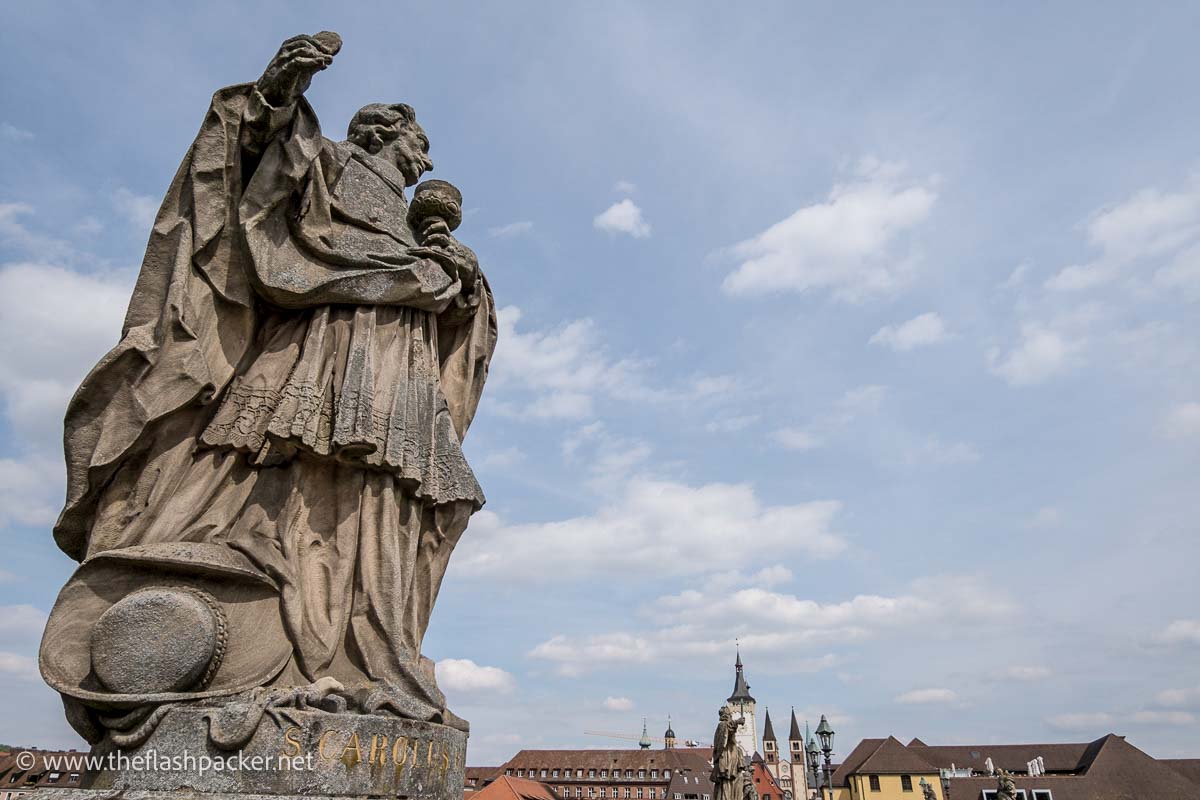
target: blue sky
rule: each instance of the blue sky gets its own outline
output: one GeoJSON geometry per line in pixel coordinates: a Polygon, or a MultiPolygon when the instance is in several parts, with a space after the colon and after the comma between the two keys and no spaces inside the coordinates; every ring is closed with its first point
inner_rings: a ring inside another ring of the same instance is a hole
{"type": "Polygon", "coordinates": [[[467,449],[489,499],[456,552],[426,642],[456,711],[473,722],[470,763],[501,762],[518,747],[600,746],[584,729],[661,732],[670,713],[681,737],[705,738],[732,683],[733,640],[739,637],[753,692],[776,716],[830,714],[844,754],[863,736],[918,736],[930,743],[1089,740],[1114,730],[1158,757],[1197,755],[1200,636],[1200,491],[1200,158],[1194,90],[1200,10],[1190,4],[757,4],[751,14],[723,4],[198,4],[169,11],[131,4],[8,4],[0,14],[0,543],[0,741],[47,746],[78,745],[34,667],[43,619],[72,566],[48,534],[62,497],[61,414],[74,385],[116,338],[152,216],[217,87],[255,80],[284,37],[333,28],[345,47],[308,93],[329,137],[340,138],[352,111],[370,101],[409,101],[431,138],[435,174],[462,187],[468,216],[457,234],[477,251],[502,309],[502,340],[467,449]]]}

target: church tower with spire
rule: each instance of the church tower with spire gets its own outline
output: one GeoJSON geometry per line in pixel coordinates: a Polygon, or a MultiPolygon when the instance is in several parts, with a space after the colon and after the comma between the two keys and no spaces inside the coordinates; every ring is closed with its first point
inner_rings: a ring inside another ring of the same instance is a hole
{"type": "Polygon", "coordinates": [[[676,735],[673,728],[670,716],[668,718],[668,725],[663,737],[664,745],[664,749],[674,749],[676,746],[676,735]]]}
{"type": "Polygon", "coordinates": [[[764,720],[764,730],[762,739],[763,751],[762,755],[769,770],[774,774],[778,765],[778,745],[771,721],[769,707],[765,709],[764,720]]]}
{"type": "Polygon", "coordinates": [[[789,741],[790,768],[793,798],[799,799],[808,797],[808,772],[806,762],[805,739],[800,730],[793,706],[791,713],[789,741]]]}
{"type": "Polygon", "coordinates": [[[745,678],[739,647],[737,651],[735,666],[735,682],[733,692],[727,700],[727,705],[734,719],[745,717],[745,723],[738,728],[737,741],[748,758],[758,752],[757,729],[755,714],[755,700],[749,693],[749,685],[745,678]]]}

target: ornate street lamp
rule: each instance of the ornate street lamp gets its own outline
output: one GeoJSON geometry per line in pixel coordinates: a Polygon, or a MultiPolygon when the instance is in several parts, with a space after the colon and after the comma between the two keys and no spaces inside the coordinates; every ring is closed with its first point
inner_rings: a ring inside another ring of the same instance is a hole
{"type": "Polygon", "coordinates": [[[810,734],[808,739],[806,755],[808,768],[812,776],[812,786],[820,791],[820,751],[815,739],[810,734]]]}
{"type": "Polygon", "coordinates": [[[830,793],[830,800],[832,800],[833,795],[831,759],[834,738],[835,734],[826,717],[822,715],[818,726],[816,732],[824,758],[826,776],[826,780],[830,793]]]}

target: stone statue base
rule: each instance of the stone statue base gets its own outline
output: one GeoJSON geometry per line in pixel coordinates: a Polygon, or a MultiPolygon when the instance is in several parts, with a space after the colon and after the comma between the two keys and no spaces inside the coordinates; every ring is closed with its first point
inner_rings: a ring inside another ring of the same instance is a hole
{"type": "Polygon", "coordinates": [[[107,739],[94,747],[91,754],[104,760],[103,769],[83,775],[83,789],[53,790],[54,800],[90,800],[120,792],[123,798],[142,798],[190,796],[250,799],[251,795],[345,797],[382,796],[427,800],[462,800],[467,734],[451,727],[390,716],[291,709],[271,709],[240,751],[220,750],[209,739],[211,707],[189,706],[171,709],[147,740],[135,749],[119,750],[107,739]]]}

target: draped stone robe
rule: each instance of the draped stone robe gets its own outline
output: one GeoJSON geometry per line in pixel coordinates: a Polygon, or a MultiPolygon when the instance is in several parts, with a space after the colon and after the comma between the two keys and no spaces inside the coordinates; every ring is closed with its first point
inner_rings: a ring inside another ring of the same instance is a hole
{"type": "Polygon", "coordinates": [[[445,705],[420,646],[451,551],[484,498],[460,447],[477,405],[496,340],[495,307],[485,280],[465,288],[418,247],[407,224],[403,176],[354,144],[326,141],[307,102],[273,109],[251,85],[221,89],[158,214],[120,342],[93,370],[72,400],[67,416],[68,499],[54,536],[73,558],[151,542],[198,541],[223,543],[245,554],[281,586],[281,613],[294,658],[273,683],[298,685],[327,676],[386,695],[385,704],[419,717],[445,705]],[[474,313],[445,313],[465,295],[474,313]]]}

